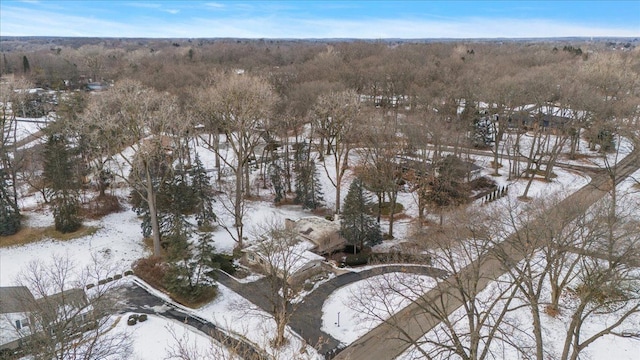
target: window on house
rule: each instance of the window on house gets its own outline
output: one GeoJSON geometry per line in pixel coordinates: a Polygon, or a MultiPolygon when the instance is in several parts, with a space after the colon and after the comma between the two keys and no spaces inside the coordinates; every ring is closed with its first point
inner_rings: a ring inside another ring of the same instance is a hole
{"type": "Polygon", "coordinates": [[[15,322],[15,326],[17,330],[20,330],[22,327],[21,321],[20,320],[16,320],[15,322]]]}

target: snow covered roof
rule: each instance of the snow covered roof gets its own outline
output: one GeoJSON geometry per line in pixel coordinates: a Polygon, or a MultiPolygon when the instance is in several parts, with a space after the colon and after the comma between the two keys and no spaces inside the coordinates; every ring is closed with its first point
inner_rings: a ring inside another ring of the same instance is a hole
{"type": "Polygon", "coordinates": [[[311,263],[324,260],[325,258],[308,250],[315,248],[316,245],[309,241],[305,240],[301,240],[281,250],[272,250],[269,243],[272,240],[267,239],[262,242],[255,244],[244,249],[241,251],[254,253],[276,269],[280,273],[286,273],[290,275],[296,274],[297,272],[306,268],[311,263]]]}
{"type": "Polygon", "coordinates": [[[305,217],[295,220],[291,220],[294,232],[295,231],[303,238],[311,241],[318,245],[320,240],[328,236],[331,236],[340,231],[340,225],[338,221],[330,221],[324,218],[315,216],[313,217],[305,217]]]}
{"type": "Polygon", "coordinates": [[[35,299],[32,294],[25,286],[16,286],[14,287],[0,287],[0,313],[6,314],[11,313],[25,312],[27,311],[26,307],[29,302],[35,299]]]}

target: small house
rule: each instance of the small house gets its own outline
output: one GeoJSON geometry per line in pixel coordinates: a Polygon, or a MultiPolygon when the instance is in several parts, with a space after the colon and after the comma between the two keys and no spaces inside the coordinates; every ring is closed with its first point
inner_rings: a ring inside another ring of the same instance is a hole
{"type": "Polygon", "coordinates": [[[296,232],[300,238],[309,241],[314,245],[310,250],[319,255],[325,255],[341,249],[345,246],[346,242],[344,238],[340,235],[340,223],[338,217],[333,221],[320,217],[311,216],[297,219],[297,220],[285,219],[285,227],[296,232]]]}
{"type": "Polygon", "coordinates": [[[270,243],[271,239],[266,239],[261,242],[248,247],[242,250],[245,254],[244,258],[248,264],[258,266],[268,273],[270,273],[274,270],[278,277],[282,278],[286,276],[289,284],[299,283],[321,271],[323,257],[310,251],[315,245],[307,240],[299,239],[293,244],[281,246],[270,243]]]}
{"type": "Polygon", "coordinates": [[[0,287],[0,350],[13,350],[21,346],[22,340],[32,334],[32,329],[34,322],[29,307],[35,300],[31,292],[25,286],[17,286],[15,287],[0,287]]]}
{"type": "Polygon", "coordinates": [[[59,331],[81,331],[92,328],[95,323],[93,315],[93,307],[90,303],[84,290],[79,288],[74,288],[51,295],[37,299],[35,307],[38,317],[38,321],[42,323],[42,327],[52,332],[59,331]]]}

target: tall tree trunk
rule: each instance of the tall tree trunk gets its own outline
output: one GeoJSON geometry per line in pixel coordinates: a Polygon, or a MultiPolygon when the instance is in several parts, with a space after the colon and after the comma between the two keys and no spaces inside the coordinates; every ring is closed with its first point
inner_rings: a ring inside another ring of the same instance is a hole
{"type": "Polygon", "coordinates": [[[149,207],[151,227],[152,227],[153,245],[153,250],[154,256],[161,256],[161,240],[158,219],[157,214],[156,199],[156,195],[154,190],[151,176],[148,164],[145,163],[146,187],[148,207],[149,207]]]}
{"type": "Polygon", "coordinates": [[[238,247],[242,249],[242,225],[242,202],[244,201],[243,186],[243,181],[242,181],[244,174],[243,175],[244,166],[238,163],[236,170],[236,184],[235,193],[234,214],[234,227],[236,228],[238,247]]]}

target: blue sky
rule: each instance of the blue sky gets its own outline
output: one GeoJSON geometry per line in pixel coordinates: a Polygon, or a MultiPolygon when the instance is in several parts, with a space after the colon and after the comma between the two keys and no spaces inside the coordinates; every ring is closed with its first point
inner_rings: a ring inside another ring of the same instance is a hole
{"type": "Polygon", "coordinates": [[[640,37],[640,0],[616,1],[392,1],[259,1],[255,0],[235,1],[170,1],[114,0],[108,1],[56,0],[0,0],[0,36],[53,36],[187,38],[214,37],[267,38],[498,38],[593,36],[640,37]]]}

